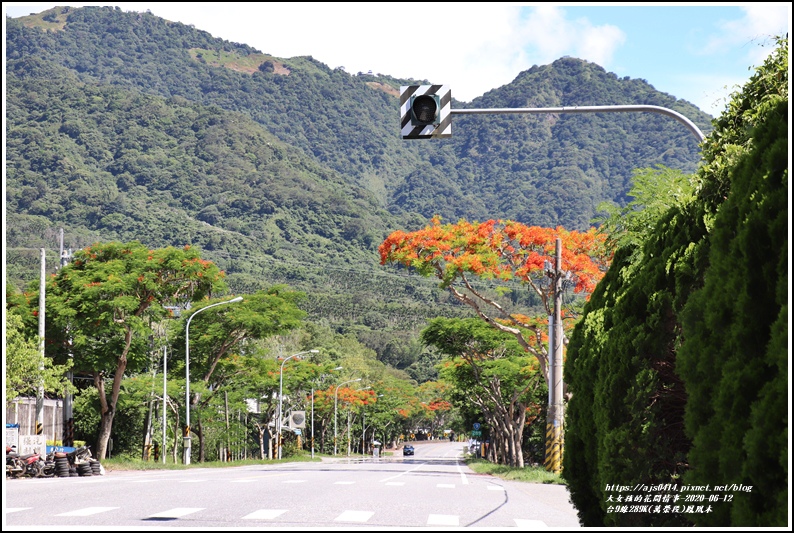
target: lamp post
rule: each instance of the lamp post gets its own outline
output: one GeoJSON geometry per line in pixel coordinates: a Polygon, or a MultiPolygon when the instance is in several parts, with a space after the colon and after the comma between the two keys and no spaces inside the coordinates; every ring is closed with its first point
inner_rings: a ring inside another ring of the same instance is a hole
{"type": "MultiPolygon", "coordinates": [[[[311,398],[311,458],[313,459],[315,455],[314,450],[314,383],[312,383],[311,398]]],[[[320,376],[320,382],[322,382],[324,378],[331,374],[324,374],[320,376]]],[[[340,366],[331,370],[333,371],[337,371],[342,369],[344,367],[340,366]]]]}
{"type": "Polygon", "coordinates": [[[225,304],[242,302],[243,298],[239,296],[230,300],[215,303],[202,308],[195,312],[188,318],[186,326],[186,419],[185,434],[183,442],[183,463],[186,465],[190,464],[191,441],[190,432],[190,394],[189,353],[189,328],[191,320],[199,313],[213,307],[225,304]]]}
{"type": "Polygon", "coordinates": [[[282,408],[283,396],[282,392],[283,388],[283,372],[284,364],[290,359],[309,353],[320,353],[317,349],[300,352],[292,355],[286,358],[282,363],[280,369],[279,403],[278,406],[277,431],[277,459],[282,459],[282,440],[281,436],[282,424],[282,408]]]}
{"type": "MultiPolygon", "coordinates": [[[[362,455],[366,455],[365,448],[365,437],[366,433],[365,416],[366,409],[363,409],[362,414],[362,455]]],[[[380,394],[375,397],[378,398],[385,396],[382,394],[380,394]]],[[[373,435],[373,439],[374,441],[374,437],[373,435]]]]}
{"type": "Polygon", "coordinates": [[[334,415],[334,455],[337,455],[337,424],[338,402],[338,391],[339,387],[345,384],[355,382],[361,381],[362,378],[359,378],[351,380],[338,384],[335,390],[334,415]]]}
{"type": "MultiPolygon", "coordinates": [[[[348,413],[347,436],[347,456],[349,457],[351,454],[351,412],[349,407],[348,409],[348,413]]],[[[358,391],[367,390],[372,388],[371,385],[363,388],[355,390],[358,391]]]]}

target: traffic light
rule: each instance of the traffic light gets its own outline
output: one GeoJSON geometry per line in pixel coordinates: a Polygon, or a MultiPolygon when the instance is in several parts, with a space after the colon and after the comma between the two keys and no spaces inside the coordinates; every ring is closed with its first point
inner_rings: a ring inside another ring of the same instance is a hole
{"type": "Polygon", "coordinates": [[[401,135],[403,139],[440,138],[451,137],[451,91],[448,85],[414,85],[410,86],[402,86],[400,94],[401,118],[401,135]]]}
{"type": "Polygon", "coordinates": [[[305,428],[306,422],[305,411],[291,411],[288,422],[289,427],[293,429],[300,428],[305,428]]]}
{"type": "Polygon", "coordinates": [[[415,126],[424,126],[431,125],[436,126],[440,124],[439,114],[441,105],[439,96],[434,94],[430,95],[424,94],[417,96],[412,96],[410,105],[411,113],[411,124],[415,126]]]}

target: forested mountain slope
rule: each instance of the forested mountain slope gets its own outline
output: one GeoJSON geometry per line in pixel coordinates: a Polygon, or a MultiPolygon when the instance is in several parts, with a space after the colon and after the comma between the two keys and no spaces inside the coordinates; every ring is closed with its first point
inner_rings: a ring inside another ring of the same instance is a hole
{"type": "MultiPolygon", "coordinates": [[[[446,220],[508,218],[530,224],[583,229],[589,225],[599,201],[625,202],[633,169],[661,164],[692,172],[701,160],[695,138],[677,121],[652,114],[455,116],[452,139],[407,142],[399,138],[399,86],[424,81],[396,79],[385,74],[354,75],[307,57],[279,58],[245,45],[214,38],[205,31],[144,13],[125,12],[112,7],[58,8],[6,22],[7,130],[7,279],[18,287],[38,278],[38,247],[57,250],[57,229],[64,228],[67,247],[78,248],[97,240],[139,240],[150,246],[195,244],[228,273],[232,289],[243,293],[279,281],[308,292],[311,317],[366,338],[386,358],[384,346],[439,314],[467,314],[429,282],[379,267],[375,248],[393,229],[419,229],[436,213],[446,220]]],[[[646,104],[675,108],[708,133],[710,117],[688,103],[659,92],[643,80],[620,79],[597,65],[571,57],[519,73],[514,81],[466,104],[453,101],[453,108],[551,107],[585,105],[646,104]]],[[[516,306],[532,305],[527,294],[514,296],[516,306]]]]}

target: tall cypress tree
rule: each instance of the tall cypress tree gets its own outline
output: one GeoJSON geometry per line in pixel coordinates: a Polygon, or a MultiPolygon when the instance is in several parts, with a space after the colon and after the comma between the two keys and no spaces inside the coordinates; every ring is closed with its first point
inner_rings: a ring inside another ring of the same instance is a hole
{"type": "Polygon", "coordinates": [[[756,74],[737,101],[738,117],[730,126],[743,150],[739,157],[724,158],[730,178],[730,193],[715,215],[708,264],[703,288],[690,296],[682,315],[684,341],[679,351],[679,369],[692,399],[686,410],[686,428],[694,443],[689,457],[691,468],[684,481],[692,485],[727,484],[730,502],[713,506],[713,512],[696,516],[698,526],[785,526],[788,520],[787,423],[788,357],[787,261],[788,175],[788,113],[787,48],[780,48],[756,74]],[[743,485],[745,489],[731,489],[731,485],[743,485]]]}

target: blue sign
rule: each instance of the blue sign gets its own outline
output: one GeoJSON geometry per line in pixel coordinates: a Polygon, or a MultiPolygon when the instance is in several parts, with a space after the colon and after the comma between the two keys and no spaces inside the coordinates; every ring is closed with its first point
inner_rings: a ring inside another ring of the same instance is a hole
{"type": "Polygon", "coordinates": [[[75,451],[75,447],[57,446],[53,446],[50,445],[46,446],[46,453],[48,454],[58,452],[70,453],[75,451]]]}
{"type": "Polygon", "coordinates": [[[473,429],[475,430],[479,430],[480,428],[480,423],[476,423],[476,421],[473,425],[473,429]]]}

